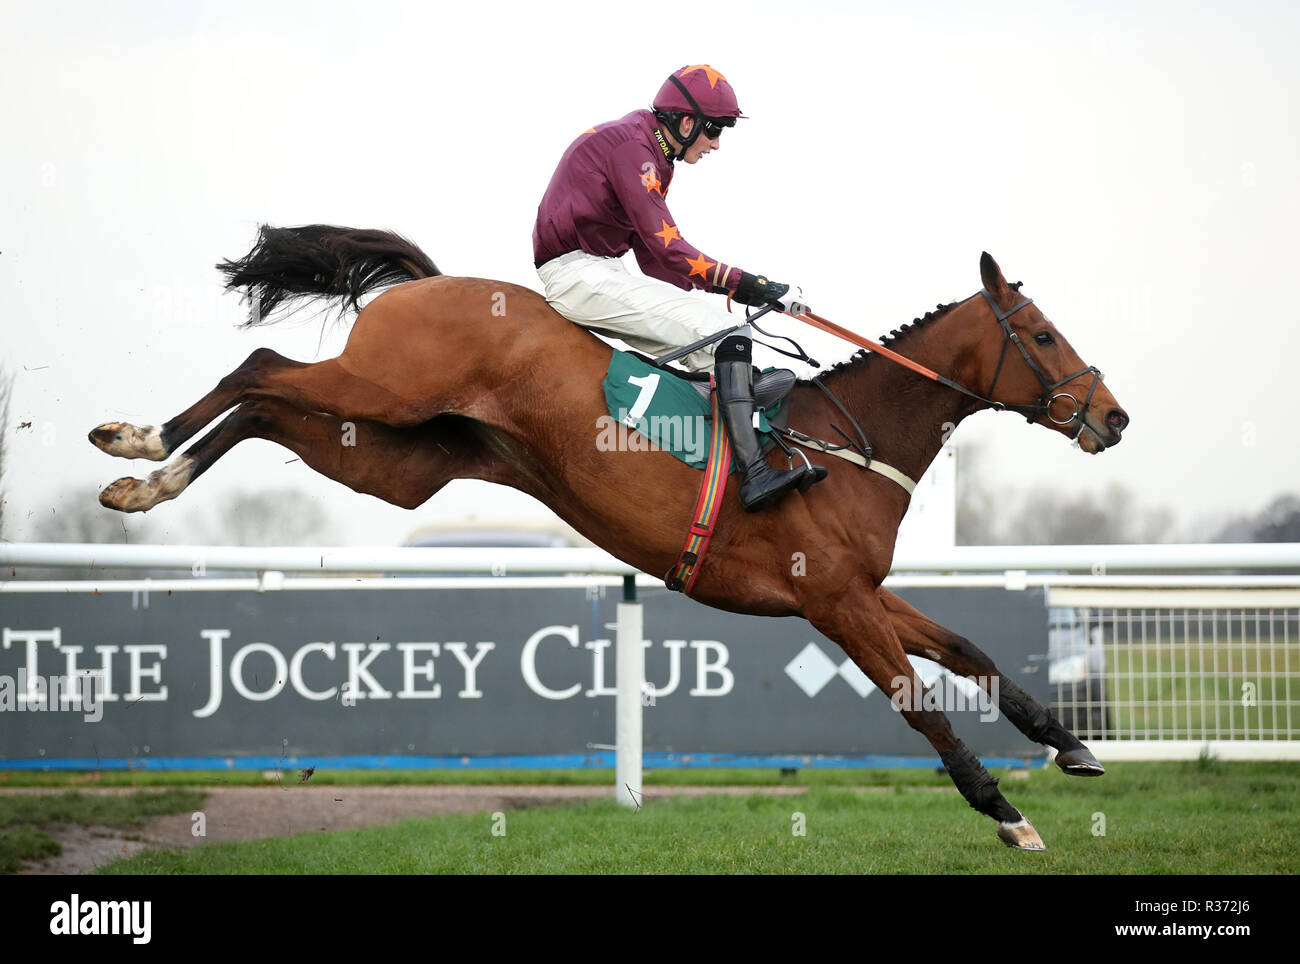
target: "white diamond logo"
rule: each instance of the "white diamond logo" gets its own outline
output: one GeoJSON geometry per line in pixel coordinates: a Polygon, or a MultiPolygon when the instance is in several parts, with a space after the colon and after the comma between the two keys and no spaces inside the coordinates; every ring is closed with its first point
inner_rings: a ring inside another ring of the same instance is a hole
{"type": "Polygon", "coordinates": [[[876,690],[876,686],[851,659],[847,659],[839,666],[838,673],[861,697],[865,698],[876,690]]]}
{"type": "Polygon", "coordinates": [[[784,668],[786,674],[811,698],[817,695],[837,673],[837,666],[816,643],[811,642],[784,668]]]}

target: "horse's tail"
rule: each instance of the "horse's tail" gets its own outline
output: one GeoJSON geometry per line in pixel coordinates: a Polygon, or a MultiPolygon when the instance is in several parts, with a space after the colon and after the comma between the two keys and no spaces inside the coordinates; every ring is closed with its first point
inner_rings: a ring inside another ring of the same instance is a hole
{"type": "Polygon", "coordinates": [[[244,289],[251,303],[246,327],[263,323],[282,304],[302,295],[339,299],[342,311],[360,311],[359,299],[372,290],[390,284],[436,276],[441,273],[427,255],[409,240],[389,231],[350,228],[318,224],[283,229],[262,224],[254,248],[242,259],[218,263],[217,268],[226,275],[226,290],[244,289]]]}

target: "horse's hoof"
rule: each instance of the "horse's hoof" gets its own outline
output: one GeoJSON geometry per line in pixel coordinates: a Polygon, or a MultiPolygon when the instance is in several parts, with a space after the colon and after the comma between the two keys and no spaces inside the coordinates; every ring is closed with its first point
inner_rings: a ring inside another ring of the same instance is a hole
{"type": "Polygon", "coordinates": [[[154,426],[139,427],[125,423],[115,422],[101,425],[90,432],[88,438],[93,444],[110,455],[129,458],[143,458],[155,461],[165,460],[168,453],[161,439],[160,430],[154,426]]]}
{"type": "Polygon", "coordinates": [[[164,501],[176,498],[188,485],[195,467],[195,458],[183,454],[170,464],[151,473],[147,480],[124,477],[107,486],[100,494],[100,503],[106,507],[126,512],[145,511],[164,501]]]}
{"type": "Polygon", "coordinates": [[[1045,851],[1046,847],[1041,838],[1027,819],[1023,818],[1015,823],[1002,822],[998,824],[997,835],[1007,846],[1017,849],[1028,851],[1045,851]]]}
{"type": "Polygon", "coordinates": [[[148,483],[135,478],[125,477],[114,481],[102,491],[99,497],[100,504],[108,508],[126,512],[145,511],[154,504],[149,495],[148,483]]]}
{"type": "Polygon", "coordinates": [[[1055,758],[1056,765],[1066,774],[1081,776],[1099,776],[1105,773],[1104,767],[1100,763],[1086,747],[1080,746],[1079,748],[1057,754],[1055,758]]]}

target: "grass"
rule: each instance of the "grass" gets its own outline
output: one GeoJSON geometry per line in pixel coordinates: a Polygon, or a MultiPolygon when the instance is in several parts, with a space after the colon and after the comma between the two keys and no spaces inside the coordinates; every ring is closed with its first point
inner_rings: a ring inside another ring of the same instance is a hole
{"type": "MultiPolygon", "coordinates": [[[[934,768],[863,769],[802,769],[788,776],[775,769],[740,768],[730,769],[661,769],[645,771],[643,783],[650,786],[788,785],[815,786],[952,786],[936,759],[934,768]]],[[[613,769],[538,770],[524,769],[484,770],[330,770],[318,768],[310,778],[310,785],[364,786],[369,785],[613,785],[613,769]]],[[[157,771],[135,770],[90,772],[0,770],[0,787],[152,786],[173,787],[216,786],[264,786],[270,783],[299,784],[299,771],[270,772],[241,770],[203,771],[157,771]]]]}
{"type": "Polygon", "coordinates": [[[143,826],[153,816],[200,809],[206,794],[191,790],[170,789],[119,795],[96,795],[73,791],[57,794],[0,795],[0,873],[12,873],[20,869],[22,862],[56,856],[61,853],[60,843],[39,828],[53,824],[95,825],[126,829],[143,826]]]}
{"type": "Polygon", "coordinates": [[[60,855],[63,850],[58,841],[34,827],[28,826],[19,826],[10,828],[0,829],[0,874],[12,874],[21,869],[23,861],[36,861],[60,855]]]}
{"type": "Polygon", "coordinates": [[[1205,645],[1190,640],[1107,645],[1105,679],[1113,726],[1117,736],[1157,734],[1167,738],[1219,738],[1217,734],[1237,733],[1260,739],[1285,738],[1294,720],[1300,721],[1300,666],[1295,665],[1294,645],[1234,642],[1205,645]],[[1254,688],[1245,702],[1246,682],[1254,688]]]}
{"type": "Polygon", "coordinates": [[[132,794],[112,795],[89,794],[72,791],[59,794],[0,795],[0,827],[22,824],[38,824],[61,823],[130,828],[142,826],[153,816],[200,809],[206,794],[192,790],[171,789],[160,791],[140,791],[132,794]]]}
{"type": "Polygon", "coordinates": [[[487,813],[413,819],[389,826],[232,844],[206,845],[187,851],[153,851],[112,863],[101,872],[117,874],[476,873],[698,873],[1181,874],[1296,873],[1300,868],[1300,765],[1276,763],[1223,763],[1208,759],[1189,763],[1117,764],[1101,779],[1070,778],[1056,772],[1032,771],[1025,780],[1004,781],[1003,791],[1033,822],[1049,845],[1046,854],[1009,851],[994,837],[994,823],[970,810],[954,791],[927,791],[928,771],[886,771],[909,779],[873,784],[890,788],[883,792],[860,792],[850,783],[813,782],[801,796],[716,797],[655,801],[633,814],[608,801],[507,812],[502,821],[487,813]],[[805,835],[794,834],[802,813],[805,835]]]}

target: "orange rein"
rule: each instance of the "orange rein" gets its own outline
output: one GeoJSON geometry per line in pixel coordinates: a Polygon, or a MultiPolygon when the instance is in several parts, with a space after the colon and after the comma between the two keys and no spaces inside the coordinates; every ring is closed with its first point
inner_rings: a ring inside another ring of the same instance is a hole
{"type": "Polygon", "coordinates": [[[947,384],[947,380],[928,368],[889,349],[871,340],[857,334],[811,312],[798,315],[782,312],[788,316],[846,340],[860,347],[877,353],[934,381],[947,384]]]}

